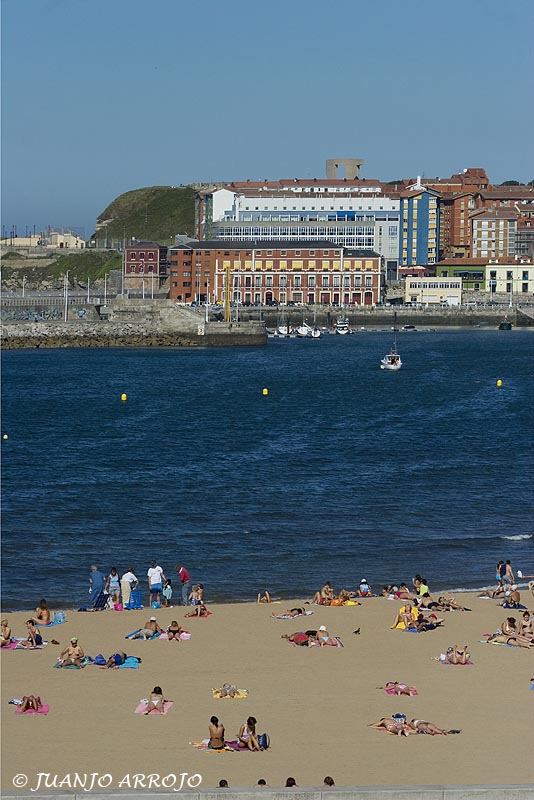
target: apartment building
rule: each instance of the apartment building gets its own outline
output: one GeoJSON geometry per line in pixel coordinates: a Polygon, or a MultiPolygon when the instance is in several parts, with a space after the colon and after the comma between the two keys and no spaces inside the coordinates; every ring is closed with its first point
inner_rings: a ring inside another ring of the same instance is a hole
{"type": "Polygon", "coordinates": [[[126,247],[124,257],[124,288],[141,289],[147,288],[150,292],[156,291],[167,278],[167,254],[168,248],[152,241],[139,241],[134,244],[126,247]]]}
{"type": "Polygon", "coordinates": [[[470,218],[471,232],[471,255],[476,258],[488,258],[513,257],[516,252],[516,238],[518,213],[514,209],[503,206],[498,208],[481,209],[472,213],[470,218]]]}
{"type": "Polygon", "coordinates": [[[436,191],[423,186],[418,179],[415,185],[400,193],[400,209],[401,233],[399,259],[399,266],[406,267],[432,265],[436,263],[438,259],[439,225],[439,210],[438,205],[439,195],[436,191]]]}
{"type": "Polygon", "coordinates": [[[170,275],[170,298],[183,303],[200,302],[223,303],[230,280],[231,300],[247,304],[285,304],[289,302],[299,304],[367,305],[371,306],[381,302],[384,295],[384,279],[381,256],[376,252],[354,248],[343,248],[328,240],[285,240],[245,241],[214,240],[194,242],[169,249],[170,275]]]}

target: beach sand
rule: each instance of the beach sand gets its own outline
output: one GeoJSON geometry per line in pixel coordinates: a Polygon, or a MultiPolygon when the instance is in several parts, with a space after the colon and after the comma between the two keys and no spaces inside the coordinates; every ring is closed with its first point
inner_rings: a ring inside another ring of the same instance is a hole
{"type": "MultiPolygon", "coordinates": [[[[127,773],[200,773],[203,788],[215,787],[224,777],[232,788],[253,786],[260,777],[273,787],[282,786],[289,775],[302,787],[321,786],[325,775],[333,776],[337,786],[408,784],[515,784],[532,782],[534,692],[529,690],[529,680],[534,674],[534,651],[478,643],[484,634],[494,632],[509,613],[519,618],[521,612],[507,612],[494,602],[467,594],[455,596],[474,611],[447,613],[444,628],[419,635],[389,629],[401,602],[366,598],[359,607],[326,608],[310,606],[315,615],[292,621],[270,619],[272,615],[300,603],[289,601],[271,605],[241,604],[212,605],[209,618],[184,620],[184,608],[93,613],[67,612],[67,623],[44,630],[46,638],[60,640],[61,647],[50,644],[41,651],[2,651],[2,697],[3,791],[13,793],[12,776],[23,772],[29,776],[28,791],[37,772],[113,774],[112,790],[127,773]],[[210,716],[217,715],[226,727],[226,739],[233,739],[249,714],[258,718],[257,732],[268,732],[272,749],[259,753],[218,753],[195,750],[189,743],[207,737],[210,716]],[[91,665],[82,670],[52,669],[58,655],[72,635],[77,635],[87,655],[110,654],[120,649],[143,658],[139,670],[103,670],[91,665]],[[462,731],[461,735],[396,737],[368,728],[367,724],[397,712],[462,731]],[[193,634],[188,642],[126,641],[123,636],[141,626],[153,613],[164,628],[175,618],[193,634]],[[343,639],[345,648],[292,647],[280,635],[322,626],[343,639]],[[167,716],[137,716],[133,711],[157,684],[174,704],[167,716]],[[31,693],[39,695],[50,707],[49,716],[18,716],[8,700],[31,693]],[[443,666],[431,660],[450,645],[469,645],[473,666],[443,666]],[[247,699],[213,699],[211,689],[227,681],[250,691],[247,699]],[[378,688],[391,679],[417,686],[417,697],[391,697],[378,688]]],[[[26,611],[6,615],[15,636],[24,636],[26,611]]],[[[532,609],[532,597],[525,591],[522,598],[532,609]]]]}

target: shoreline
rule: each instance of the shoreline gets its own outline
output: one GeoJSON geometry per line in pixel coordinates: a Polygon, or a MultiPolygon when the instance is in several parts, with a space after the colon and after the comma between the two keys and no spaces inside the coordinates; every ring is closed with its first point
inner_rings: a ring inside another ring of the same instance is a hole
{"type": "MultiPolygon", "coordinates": [[[[495,581],[491,584],[472,588],[461,587],[457,588],[440,588],[432,587],[432,597],[447,594],[466,594],[472,596],[476,593],[495,588],[495,581]]],[[[231,598],[225,599],[216,595],[211,599],[206,600],[205,603],[208,607],[215,606],[242,605],[270,605],[268,604],[258,604],[254,597],[231,598]]],[[[272,595],[274,604],[296,602],[310,605],[310,609],[323,607],[319,605],[312,604],[310,600],[303,600],[302,597],[295,599],[295,593],[290,593],[286,595],[272,595]]],[[[35,612],[35,607],[9,607],[2,602],[1,606],[2,614],[23,613],[35,612]]],[[[63,604],[59,605],[54,604],[54,611],[67,611],[79,613],[94,613],[90,611],[79,611],[77,604],[67,605],[63,604]]],[[[529,591],[529,581],[516,582],[519,591],[529,591]]],[[[381,593],[372,596],[356,598],[362,601],[376,600],[381,598],[386,599],[381,593]]],[[[167,607],[177,609],[186,608],[180,602],[167,607]]],[[[148,589],[143,588],[143,596],[148,598],[148,589]]],[[[144,609],[150,609],[150,605],[144,605],[144,609]]],[[[157,611],[166,611],[163,606],[157,611]]],[[[176,590],[177,599],[180,593],[176,590]]],[[[314,590],[308,594],[313,595],[314,590]]],[[[187,608],[193,608],[190,604],[187,608]]]]}

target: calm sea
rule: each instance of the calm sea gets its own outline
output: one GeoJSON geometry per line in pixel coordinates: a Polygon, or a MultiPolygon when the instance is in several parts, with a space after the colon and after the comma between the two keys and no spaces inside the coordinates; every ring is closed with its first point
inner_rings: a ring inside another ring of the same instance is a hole
{"type": "Polygon", "coordinates": [[[532,536],[534,337],[530,331],[471,330],[400,333],[397,341],[405,367],[398,373],[381,372],[378,361],[391,345],[391,332],[370,332],[312,340],[269,340],[267,347],[194,350],[166,349],[50,350],[5,352],[2,359],[3,387],[2,448],[2,577],[4,609],[30,608],[43,596],[55,607],[77,606],[88,601],[88,571],[93,562],[106,572],[115,564],[120,572],[132,565],[145,584],[149,562],[156,558],[171,577],[177,560],[187,565],[194,580],[205,583],[207,600],[246,600],[267,587],[277,597],[307,596],[328,579],[337,587],[353,587],[364,577],[374,584],[405,580],[420,571],[433,588],[472,588],[491,584],[496,560],[510,558],[514,567],[534,575],[534,540],[532,536]]]}

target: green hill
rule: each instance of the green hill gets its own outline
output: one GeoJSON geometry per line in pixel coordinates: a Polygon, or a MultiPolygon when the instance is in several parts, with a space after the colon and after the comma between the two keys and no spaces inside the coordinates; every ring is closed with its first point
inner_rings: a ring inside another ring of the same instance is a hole
{"type": "Polygon", "coordinates": [[[15,253],[8,253],[3,258],[2,281],[2,287],[8,289],[21,289],[23,278],[30,290],[62,287],[64,275],[68,272],[70,284],[80,283],[86,285],[88,279],[93,283],[103,280],[105,275],[115,270],[120,272],[122,264],[122,254],[116,251],[97,251],[86,249],[79,252],[45,258],[28,258],[15,253]]]}
{"type": "Polygon", "coordinates": [[[133,237],[139,240],[152,240],[162,244],[174,244],[174,238],[177,233],[194,236],[195,192],[191,187],[174,187],[156,186],[129,191],[116,198],[97,218],[97,230],[93,236],[98,247],[111,246],[126,239],[126,242],[133,237]]]}

